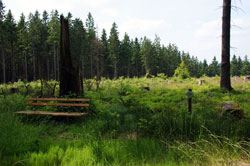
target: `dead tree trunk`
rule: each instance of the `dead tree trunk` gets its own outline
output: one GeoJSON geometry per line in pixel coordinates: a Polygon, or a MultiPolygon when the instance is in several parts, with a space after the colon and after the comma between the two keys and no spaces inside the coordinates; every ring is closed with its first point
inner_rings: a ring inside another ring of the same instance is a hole
{"type": "Polygon", "coordinates": [[[230,76],[230,32],[231,24],[230,26],[231,18],[231,0],[223,0],[223,8],[222,27],[222,45],[221,64],[221,74],[220,87],[225,89],[230,90],[232,89],[231,85],[230,76]]]}
{"type": "Polygon", "coordinates": [[[64,19],[64,18],[62,15],[60,20],[61,22],[60,45],[60,96],[68,95],[73,94],[78,95],[82,95],[83,93],[83,86],[80,75],[79,70],[75,69],[73,66],[72,59],[71,55],[70,44],[69,27],[68,20],[64,19]]]}

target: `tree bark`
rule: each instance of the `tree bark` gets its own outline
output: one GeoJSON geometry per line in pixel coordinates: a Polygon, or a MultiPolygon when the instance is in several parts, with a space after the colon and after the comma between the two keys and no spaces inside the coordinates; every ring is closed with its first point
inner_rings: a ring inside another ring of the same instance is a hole
{"type": "Polygon", "coordinates": [[[83,79],[84,77],[84,60],[81,60],[81,67],[82,65],[81,70],[81,75],[83,79]]]}
{"type": "Polygon", "coordinates": [[[4,49],[2,48],[1,52],[2,50],[2,62],[3,76],[3,83],[6,83],[6,76],[5,63],[5,58],[4,49]]]}
{"type": "Polygon", "coordinates": [[[50,70],[49,61],[49,57],[47,60],[47,80],[50,80],[50,70]]]}
{"type": "Polygon", "coordinates": [[[230,76],[230,32],[231,24],[230,26],[231,18],[231,0],[223,0],[223,8],[222,27],[222,44],[221,63],[221,74],[220,87],[225,89],[230,90],[232,89],[231,85],[230,76]]]}
{"type": "Polygon", "coordinates": [[[91,66],[90,71],[91,69],[90,73],[91,71],[91,77],[92,79],[94,75],[93,74],[93,57],[92,52],[91,50],[90,60],[90,64],[91,66]]]}
{"type": "Polygon", "coordinates": [[[25,51],[24,55],[25,59],[25,78],[27,82],[28,80],[28,74],[27,61],[27,53],[25,51]]]}
{"type": "Polygon", "coordinates": [[[60,80],[60,76],[59,72],[60,68],[59,65],[60,67],[60,61],[59,63],[60,59],[59,55],[60,57],[59,52],[59,51],[57,48],[56,55],[57,69],[56,67],[57,75],[57,80],[60,80]]]}
{"type": "Polygon", "coordinates": [[[15,65],[14,51],[12,50],[14,49],[13,46],[12,44],[11,49],[11,74],[12,72],[11,77],[12,82],[15,82],[16,78],[15,65]]]}
{"type": "Polygon", "coordinates": [[[72,59],[71,55],[70,44],[69,27],[68,20],[64,19],[63,15],[62,17],[61,15],[61,25],[60,44],[60,96],[75,94],[76,95],[82,95],[83,93],[83,89],[82,78],[81,80],[79,69],[78,70],[73,67],[72,59]]]}
{"type": "Polygon", "coordinates": [[[117,68],[117,62],[114,62],[114,78],[116,79],[118,75],[117,68]]]}
{"type": "Polygon", "coordinates": [[[54,78],[56,81],[57,77],[57,76],[56,72],[57,74],[56,70],[57,68],[56,65],[57,67],[56,63],[57,65],[56,60],[56,47],[54,42],[54,78]]]}
{"type": "Polygon", "coordinates": [[[36,81],[37,77],[36,79],[36,58],[33,50],[33,81],[36,81]]]}

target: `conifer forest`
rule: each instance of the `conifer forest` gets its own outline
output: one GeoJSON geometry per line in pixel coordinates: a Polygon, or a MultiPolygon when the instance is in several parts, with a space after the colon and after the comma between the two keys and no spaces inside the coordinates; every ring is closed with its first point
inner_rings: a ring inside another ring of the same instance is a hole
{"type": "Polygon", "coordinates": [[[186,50],[182,50],[176,43],[163,43],[160,35],[155,35],[153,39],[149,37],[132,37],[127,33],[122,34],[118,24],[114,21],[110,29],[99,29],[92,11],[88,13],[84,19],[73,16],[70,12],[63,14],[58,10],[40,12],[37,10],[27,15],[22,13],[19,18],[14,18],[11,8],[7,10],[4,0],[0,0],[0,166],[212,166],[250,166],[250,63],[248,54],[244,55],[231,53],[232,48],[230,42],[236,40],[231,35],[232,24],[231,10],[238,9],[231,4],[231,0],[220,0],[222,13],[221,22],[221,55],[206,57],[213,60],[200,59],[186,50]]]}

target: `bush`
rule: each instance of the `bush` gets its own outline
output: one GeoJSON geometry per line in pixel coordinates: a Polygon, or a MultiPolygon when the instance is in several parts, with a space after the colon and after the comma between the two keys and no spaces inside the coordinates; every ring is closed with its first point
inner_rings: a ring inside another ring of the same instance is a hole
{"type": "Polygon", "coordinates": [[[175,70],[174,76],[182,79],[190,78],[190,75],[187,67],[184,62],[185,61],[182,61],[178,68],[175,70]]]}

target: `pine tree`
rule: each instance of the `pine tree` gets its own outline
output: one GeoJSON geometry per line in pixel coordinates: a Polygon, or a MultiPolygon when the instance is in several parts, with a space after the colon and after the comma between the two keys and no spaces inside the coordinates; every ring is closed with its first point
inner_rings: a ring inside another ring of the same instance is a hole
{"type": "Polygon", "coordinates": [[[190,75],[187,67],[184,62],[185,61],[182,61],[178,68],[175,70],[174,76],[182,79],[190,78],[190,75]]]}
{"type": "Polygon", "coordinates": [[[242,76],[241,72],[241,69],[243,65],[243,63],[240,56],[238,57],[237,68],[239,77],[241,74],[242,76]]]}
{"type": "Polygon", "coordinates": [[[238,63],[237,59],[235,55],[233,55],[233,57],[231,61],[231,67],[230,65],[231,71],[231,75],[234,76],[240,76],[239,70],[238,69],[238,65],[237,67],[238,63]]]}
{"type": "Polygon", "coordinates": [[[247,55],[246,55],[244,59],[243,64],[241,69],[241,73],[243,76],[250,75],[250,63],[249,63],[247,55]]]}
{"type": "Polygon", "coordinates": [[[105,29],[102,30],[101,41],[102,45],[100,46],[102,47],[101,50],[103,57],[103,76],[109,78],[110,78],[110,77],[112,74],[112,66],[111,59],[109,57],[108,42],[106,31],[105,29]]]}
{"type": "Polygon", "coordinates": [[[5,13],[4,9],[5,7],[2,1],[3,0],[0,0],[0,20],[3,20],[4,18],[4,11],[5,13]]]}
{"type": "Polygon", "coordinates": [[[17,29],[15,21],[13,16],[11,10],[9,10],[6,16],[5,22],[5,26],[6,30],[5,31],[7,45],[6,46],[7,50],[5,51],[10,54],[11,70],[11,80],[12,82],[16,81],[16,66],[15,68],[16,60],[15,49],[15,45],[17,41],[17,29]]]}
{"type": "Polygon", "coordinates": [[[19,61],[20,64],[20,60],[23,64],[23,69],[19,68],[19,72],[21,69],[22,73],[22,78],[26,80],[28,80],[28,62],[27,53],[29,49],[28,32],[27,22],[25,21],[25,17],[23,13],[22,13],[19,20],[17,27],[17,33],[18,39],[17,43],[18,47],[18,53],[20,58],[19,61]]]}
{"type": "Polygon", "coordinates": [[[58,55],[59,53],[59,48],[60,30],[60,24],[59,15],[57,10],[51,12],[51,18],[48,24],[48,34],[49,32],[48,41],[49,47],[51,51],[49,53],[53,58],[53,71],[54,79],[57,80],[58,80],[59,74],[58,70],[59,68],[58,60],[59,61],[58,55]]]}
{"type": "Polygon", "coordinates": [[[131,68],[132,49],[132,45],[129,37],[127,33],[125,33],[124,37],[121,43],[120,55],[119,64],[119,70],[120,70],[119,74],[123,76],[128,76],[128,77],[130,76],[131,68]]]}
{"type": "Polygon", "coordinates": [[[145,68],[146,74],[147,74],[151,75],[152,73],[152,64],[153,60],[152,59],[154,58],[153,53],[153,48],[151,40],[146,38],[145,36],[144,38],[141,45],[141,57],[143,65],[145,68]]]}
{"type": "Polygon", "coordinates": [[[90,75],[89,77],[93,78],[94,76],[94,56],[93,58],[94,51],[93,46],[96,39],[96,32],[95,28],[96,29],[94,25],[94,18],[93,18],[91,13],[88,13],[88,15],[86,21],[87,40],[87,51],[89,58],[90,67],[89,72],[90,70],[90,75]]]}
{"type": "Polygon", "coordinates": [[[116,23],[113,23],[112,26],[110,33],[109,39],[109,43],[108,47],[109,51],[109,57],[112,63],[113,71],[113,78],[117,78],[118,74],[118,64],[120,52],[120,43],[118,35],[117,27],[116,23]]]}
{"type": "Polygon", "coordinates": [[[208,65],[206,59],[204,59],[202,65],[202,75],[208,75],[208,65]]]}
{"type": "Polygon", "coordinates": [[[30,14],[29,19],[29,37],[31,48],[33,63],[33,80],[36,80],[41,78],[41,62],[42,64],[41,55],[43,47],[43,42],[42,38],[43,34],[43,26],[42,21],[40,18],[40,14],[37,10],[34,15],[30,14]]]}
{"type": "Polygon", "coordinates": [[[214,57],[211,64],[209,65],[208,70],[208,76],[213,76],[220,75],[220,67],[218,61],[217,62],[215,55],[214,57]]]}
{"type": "Polygon", "coordinates": [[[81,66],[82,72],[83,70],[83,64],[82,64],[84,61],[84,56],[86,53],[86,31],[84,27],[83,23],[79,18],[75,18],[77,19],[72,20],[72,25],[70,35],[71,39],[71,43],[73,63],[74,64],[79,67],[81,66]]]}
{"type": "Polygon", "coordinates": [[[132,48],[132,53],[131,64],[133,69],[132,70],[133,76],[137,76],[138,77],[143,75],[143,71],[140,55],[140,44],[138,40],[138,38],[135,38],[134,42],[131,44],[133,45],[132,48]]]}
{"type": "Polygon", "coordinates": [[[4,43],[5,30],[4,25],[4,11],[5,13],[4,8],[5,8],[3,2],[2,4],[2,0],[0,0],[0,49],[1,59],[2,71],[3,75],[2,78],[4,79],[2,79],[5,84],[6,82],[6,65],[5,58],[4,43]]]}

